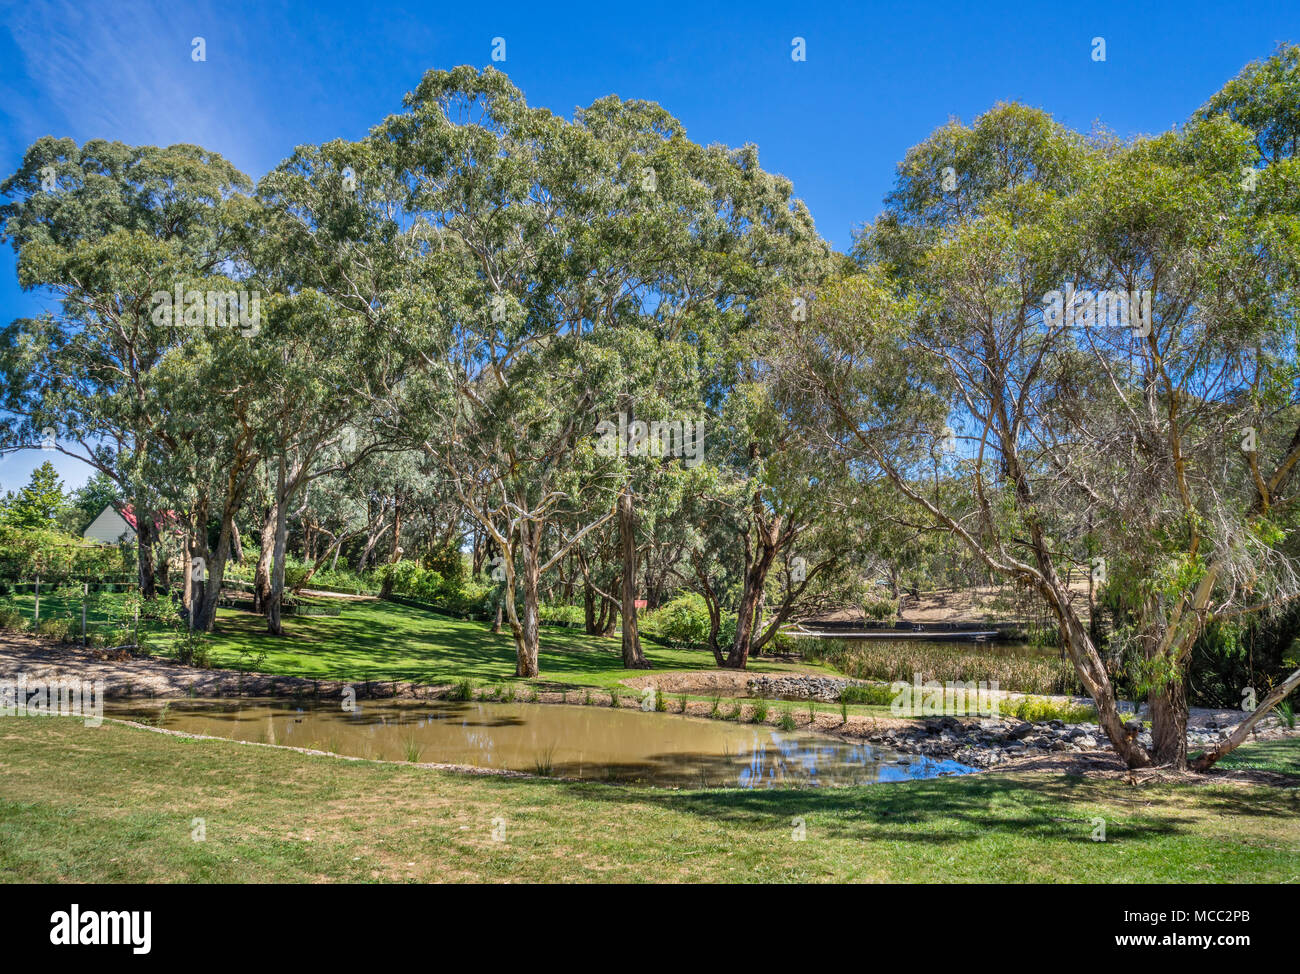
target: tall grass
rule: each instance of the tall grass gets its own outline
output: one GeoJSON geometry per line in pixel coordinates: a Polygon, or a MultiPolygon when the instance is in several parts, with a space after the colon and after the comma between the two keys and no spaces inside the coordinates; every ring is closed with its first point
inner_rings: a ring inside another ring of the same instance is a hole
{"type": "Polygon", "coordinates": [[[922,681],[996,681],[1000,689],[1035,694],[1078,694],[1082,692],[1071,664],[1053,655],[1002,655],[976,644],[958,646],[911,640],[851,640],[805,639],[805,657],[822,661],[856,679],[890,682],[899,681],[912,682],[914,674],[920,672],[922,681]]]}

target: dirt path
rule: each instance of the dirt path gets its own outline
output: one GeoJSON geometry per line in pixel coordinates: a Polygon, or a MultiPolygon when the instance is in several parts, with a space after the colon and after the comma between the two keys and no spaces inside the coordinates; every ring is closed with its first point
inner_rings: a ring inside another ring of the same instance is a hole
{"type": "Polygon", "coordinates": [[[316,680],[233,670],[199,669],[156,657],[137,657],[125,650],[111,651],[59,644],[20,634],[0,633],[0,679],[12,679],[25,672],[30,682],[72,678],[102,683],[106,697],[146,696],[163,698],[198,697],[320,695],[337,696],[345,686],[353,686],[360,697],[428,696],[433,688],[391,681],[348,684],[341,681],[316,680]]]}

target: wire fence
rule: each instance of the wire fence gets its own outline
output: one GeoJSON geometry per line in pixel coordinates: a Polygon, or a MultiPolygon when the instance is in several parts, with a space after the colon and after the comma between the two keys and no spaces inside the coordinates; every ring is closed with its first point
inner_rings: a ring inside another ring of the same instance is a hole
{"type": "MultiPolygon", "coordinates": [[[[141,635],[166,631],[167,627],[147,614],[142,618],[138,584],[133,576],[74,577],[66,575],[46,576],[38,575],[28,578],[20,577],[0,578],[0,628],[31,632],[87,647],[114,649],[135,649],[141,645],[141,635]]],[[[159,594],[166,595],[165,587],[159,594]]]]}

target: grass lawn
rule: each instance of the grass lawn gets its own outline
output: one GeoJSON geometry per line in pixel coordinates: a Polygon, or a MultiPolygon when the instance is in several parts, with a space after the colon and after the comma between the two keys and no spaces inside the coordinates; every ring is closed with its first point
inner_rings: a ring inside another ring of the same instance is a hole
{"type": "MultiPolygon", "coordinates": [[[[514,680],[515,648],[508,630],[493,636],[485,623],[456,619],[389,602],[352,602],[336,617],[285,617],[283,638],[267,635],[263,618],[247,612],[220,611],[213,641],[212,665],[234,668],[259,653],[266,653],[261,671],[310,678],[352,680],[395,680],[434,683],[466,678],[486,683],[514,680]]],[[[541,685],[607,688],[634,673],[622,668],[619,639],[588,636],[580,631],[545,626],[541,627],[539,663],[541,685]]],[[[670,649],[643,638],[645,654],[656,670],[698,670],[715,668],[711,654],[701,650],[670,649]]],[[[749,668],[756,673],[816,668],[756,660],[749,668]]]]}
{"type": "Polygon", "coordinates": [[[179,739],[113,724],[88,729],[72,718],[0,718],[0,879],[7,881],[167,882],[346,881],[900,881],[1293,882],[1300,878],[1300,789],[1162,784],[1137,788],[1119,782],[1048,776],[985,775],[855,788],[795,791],[661,790],[463,775],[404,765],[338,760],[228,742],[179,739]],[[1095,818],[1106,821],[1106,842],[1092,842],[1095,818]],[[806,841],[792,840],[792,819],[803,818],[806,841]],[[191,839],[196,817],[204,820],[205,842],[191,839]]]}
{"type": "Polygon", "coordinates": [[[1300,776],[1300,742],[1294,738],[1286,740],[1271,740],[1245,744],[1228,755],[1217,764],[1224,768],[1242,768],[1277,772],[1300,776]]]}

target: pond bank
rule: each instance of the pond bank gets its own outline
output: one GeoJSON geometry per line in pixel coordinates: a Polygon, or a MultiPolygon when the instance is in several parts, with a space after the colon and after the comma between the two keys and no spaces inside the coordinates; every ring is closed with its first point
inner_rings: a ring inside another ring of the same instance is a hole
{"type": "MultiPolygon", "coordinates": [[[[451,683],[420,684],[398,681],[347,681],[320,680],[229,670],[199,670],[157,657],[142,657],[51,643],[22,634],[0,634],[0,680],[26,673],[30,681],[73,678],[101,682],[108,698],[140,697],[165,698],[266,696],[337,699],[350,687],[359,699],[436,700],[449,694],[451,683]]],[[[1086,771],[1098,761],[1119,767],[1110,746],[1095,724],[1064,725],[1060,720],[1030,724],[1012,718],[901,718],[850,714],[846,722],[839,713],[809,712],[799,705],[767,700],[764,724],[776,724],[787,710],[797,730],[849,741],[887,746],[902,753],[956,761],[973,767],[1015,770],[1049,760],[1054,767],[1072,765],[1086,771]]],[[[519,681],[526,695],[517,697],[520,702],[617,707],[632,710],[641,708],[648,687],[674,695],[663,702],[671,714],[755,723],[757,701],[744,701],[752,675],[741,670],[647,673],[621,681],[628,693],[599,690],[543,690],[519,681]],[[720,708],[708,700],[687,700],[682,711],[679,694],[728,697],[720,708]]],[[[1241,713],[1194,708],[1189,724],[1189,747],[1203,749],[1241,719],[1241,713]]],[[[1259,740],[1296,735],[1271,717],[1260,725],[1259,740]]],[[[798,678],[822,683],[836,679],[811,674],[798,678]]],[[[480,692],[478,699],[493,699],[480,692]]]]}

